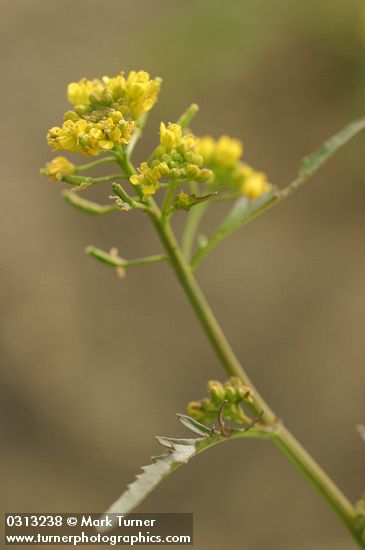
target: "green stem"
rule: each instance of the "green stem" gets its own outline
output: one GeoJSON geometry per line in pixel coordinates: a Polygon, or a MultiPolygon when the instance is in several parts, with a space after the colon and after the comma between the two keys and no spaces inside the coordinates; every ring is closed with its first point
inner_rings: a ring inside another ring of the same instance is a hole
{"type": "Polygon", "coordinates": [[[209,203],[207,202],[195,206],[190,210],[188,214],[188,218],[183,232],[182,239],[182,250],[186,259],[190,261],[192,255],[196,234],[201,220],[209,205],[209,203]]]}
{"type": "Polygon", "coordinates": [[[75,172],[79,172],[88,170],[93,168],[97,166],[112,162],[115,162],[115,157],[113,156],[109,156],[97,160],[92,162],[81,165],[75,167],[75,172]]]}
{"type": "Polygon", "coordinates": [[[133,208],[139,208],[145,210],[146,206],[142,203],[133,199],[133,197],[130,197],[128,194],[120,184],[113,183],[112,186],[113,191],[121,200],[129,205],[133,208]]]}
{"type": "MultiPolygon", "coordinates": [[[[194,275],[192,268],[187,261],[177,241],[169,223],[161,220],[161,211],[152,199],[148,199],[149,215],[154,226],[167,253],[170,263],[192,306],[212,347],[226,372],[230,376],[238,376],[244,383],[252,388],[255,396],[254,405],[255,412],[263,411],[262,421],[268,426],[278,424],[278,419],[264,399],[254,387],[231,347],[200,288],[194,275]]],[[[273,439],[274,443],[283,455],[287,457],[290,461],[303,476],[317,491],[329,505],[360,547],[365,549],[365,543],[363,537],[363,529],[359,527],[358,520],[355,508],[342,492],[289,431],[283,424],[278,429],[273,439]]],[[[135,168],[124,160],[121,164],[126,173],[133,173],[135,168]]]]}
{"type": "Polygon", "coordinates": [[[102,263],[106,265],[110,266],[114,268],[119,268],[121,267],[126,268],[141,265],[155,263],[168,260],[167,256],[160,254],[152,255],[144,257],[131,259],[127,260],[122,258],[118,256],[117,252],[113,253],[107,252],[92,245],[86,246],[85,252],[102,263]]]}
{"type": "Polygon", "coordinates": [[[79,186],[84,184],[89,187],[95,184],[102,183],[115,180],[116,179],[126,179],[127,177],[119,173],[110,175],[98,177],[92,177],[72,175],[62,175],[59,177],[60,181],[67,183],[74,186],[79,186]]]}
{"type": "MultiPolygon", "coordinates": [[[[214,350],[226,372],[230,376],[238,376],[242,381],[253,389],[255,396],[254,408],[257,412],[264,411],[262,419],[268,426],[277,423],[277,418],[269,406],[254,387],[248,376],[240,364],[198,285],[194,275],[179,247],[169,224],[161,225],[155,212],[153,222],[170,259],[171,264],[214,350]]],[[[348,499],[287,429],[282,425],[278,430],[273,440],[278,449],[284,454],[307,480],[314,486],[335,512],[340,520],[349,531],[361,548],[365,548],[365,544],[362,538],[362,533],[358,526],[356,511],[348,499]]]]}
{"type": "Polygon", "coordinates": [[[170,206],[174,196],[178,182],[171,182],[168,187],[165,193],[164,201],[163,202],[161,212],[161,221],[164,222],[168,220],[170,212],[170,206]]]}
{"type": "Polygon", "coordinates": [[[125,261],[124,266],[125,267],[129,267],[146,264],[155,263],[168,260],[168,257],[165,255],[159,254],[157,255],[153,255],[145,257],[127,260],[125,261]]]}
{"type": "Polygon", "coordinates": [[[141,137],[143,133],[143,130],[147,120],[148,116],[148,112],[142,115],[139,121],[139,124],[137,128],[134,132],[131,140],[126,147],[126,155],[129,159],[130,158],[136,145],[138,141],[141,137]]]}
{"type": "Polygon", "coordinates": [[[365,548],[365,543],[363,535],[363,527],[359,521],[355,508],[343,493],[312,457],[295,438],[287,428],[281,426],[277,432],[273,436],[272,441],[280,451],[296,468],[302,475],[317,491],[332,509],[346,529],[347,529],[360,548],[365,548]]]}

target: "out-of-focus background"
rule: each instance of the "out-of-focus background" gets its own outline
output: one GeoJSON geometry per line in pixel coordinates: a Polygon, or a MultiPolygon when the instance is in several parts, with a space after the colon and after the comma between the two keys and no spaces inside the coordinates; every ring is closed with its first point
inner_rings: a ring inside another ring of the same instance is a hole
{"type": "MultiPolygon", "coordinates": [[[[60,188],[39,175],[39,169],[52,155],[44,139],[48,128],[59,123],[66,108],[66,84],[83,76],[115,75],[119,70],[144,69],[165,79],[158,105],[151,114],[136,160],[142,160],[155,143],[160,120],[173,121],[194,100],[202,106],[193,127],[197,134],[230,134],[244,140],[246,160],[269,174],[271,180],[283,186],[295,175],[299,159],[352,119],[365,115],[365,6],[363,0],[250,1],[184,0],[62,0],[1,0],[1,264],[1,396],[2,416],[1,489],[4,511],[102,511],[122,490],[151,455],[160,452],[154,434],[178,436],[186,433],[174,417],[191,399],[206,396],[206,380],[224,375],[168,266],[137,267],[122,280],[84,255],[84,247],[91,243],[106,249],[116,245],[125,258],[157,252],[161,249],[149,223],[137,212],[99,219],[87,217],[65,206],[60,197],[60,188]]],[[[352,500],[356,500],[365,488],[365,448],[354,427],[365,420],[364,384],[365,268],[365,214],[364,136],[360,136],[335,157],[303,191],[235,235],[208,257],[198,272],[200,282],[239,357],[270,403],[352,500]]],[[[201,550],[226,548],[252,550],[343,550],[355,547],[330,510],[273,447],[262,442],[242,441],[219,447],[182,468],[145,501],[138,511],[192,511],[195,515],[195,547],[201,550]]],[[[205,227],[210,228],[223,213],[219,209],[212,212],[205,227]]],[[[107,186],[99,191],[99,198],[110,194],[107,186]]]]}

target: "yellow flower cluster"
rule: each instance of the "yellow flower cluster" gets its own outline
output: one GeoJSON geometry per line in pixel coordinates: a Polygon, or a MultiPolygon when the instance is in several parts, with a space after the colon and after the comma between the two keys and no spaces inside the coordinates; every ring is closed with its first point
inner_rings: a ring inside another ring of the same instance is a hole
{"type": "Polygon", "coordinates": [[[88,80],[84,78],[79,81],[69,84],[67,92],[68,99],[75,110],[64,113],[65,121],[61,127],[52,127],[47,136],[49,145],[55,150],[79,151],[87,155],[97,156],[102,150],[109,150],[129,142],[136,127],[142,115],[150,110],[156,102],[160,87],[160,79],[151,79],[149,73],[142,71],[131,71],[126,78],[123,72],[114,78],[104,77],[100,79],[88,80]]]}
{"type": "Polygon", "coordinates": [[[41,174],[48,176],[52,181],[57,181],[59,175],[72,175],[75,171],[75,167],[73,163],[72,163],[66,158],[62,156],[56,156],[53,160],[46,164],[46,166],[40,170],[41,174]]]}
{"type": "Polygon", "coordinates": [[[91,81],[84,78],[77,83],[73,83],[69,84],[67,93],[69,102],[74,106],[76,112],[84,113],[89,110],[93,110],[101,106],[109,106],[118,110],[122,107],[128,107],[130,114],[132,120],[138,120],[144,113],[149,111],[157,101],[157,97],[160,89],[161,80],[159,78],[151,79],[149,73],[142,71],[131,71],[125,79],[124,72],[115,77],[104,77],[101,79],[95,79],[91,81]]]}
{"type": "Polygon", "coordinates": [[[203,156],[204,164],[210,168],[214,174],[214,178],[212,185],[218,188],[228,187],[251,199],[255,199],[270,191],[271,185],[268,181],[266,175],[262,172],[255,171],[252,167],[240,161],[243,151],[243,144],[238,140],[225,135],[221,135],[216,141],[211,136],[206,136],[199,139],[196,148],[197,153],[203,156]]]}
{"type": "Polygon", "coordinates": [[[144,195],[151,195],[155,194],[158,189],[160,185],[160,179],[169,175],[170,171],[168,166],[165,162],[161,162],[153,166],[149,166],[147,162],[142,162],[139,168],[139,175],[132,175],[130,178],[130,182],[134,185],[141,185],[144,195]]]}
{"type": "Polygon", "coordinates": [[[102,119],[98,122],[90,122],[82,118],[75,121],[70,119],[65,121],[62,128],[56,127],[50,129],[48,135],[48,142],[54,150],[65,150],[73,152],[81,151],[83,153],[90,156],[98,156],[102,150],[110,150],[119,145],[128,143],[131,139],[134,126],[134,122],[124,120],[123,115],[118,111],[114,111],[109,117],[102,119]]]}
{"type": "Polygon", "coordinates": [[[168,178],[171,182],[196,181],[209,181],[212,177],[212,171],[206,168],[202,168],[203,164],[203,157],[197,153],[196,148],[198,141],[196,137],[192,134],[183,134],[183,128],[178,124],[169,123],[167,126],[163,123],[160,124],[160,144],[155,151],[153,160],[147,163],[145,162],[140,165],[138,175],[134,175],[129,179],[133,185],[141,185],[144,194],[149,195],[154,194],[160,186],[160,181],[163,177],[168,178]]]}

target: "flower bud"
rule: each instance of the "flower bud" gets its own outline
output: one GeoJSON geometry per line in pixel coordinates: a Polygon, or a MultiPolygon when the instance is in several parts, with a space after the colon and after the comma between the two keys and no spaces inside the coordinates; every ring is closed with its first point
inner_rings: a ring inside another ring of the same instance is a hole
{"type": "MultiPolygon", "coordinates": [[[[180,170],[177,168],[172,168],[170,171],[169,175],[172,180],[175,180],[179,178],[180,176],[180,170]]],[[[170,165],[171,166],[172,162],[170,165]]]]}
{"type": "Polygon", "coordinates": [[[169,175],[170,174],[170,170],[169,167],[166,162],[163,162],[158,165],[158,169],[161,175],[161,177],[165,177],[169,175]]]}
{"type": "Polygon", "coordinates": [[[170,160],[170,158],[168,154],[167,156],[166,153],[166,148],[161,145],[159,145],[155,150],[155,155],[156,157],[160,157],[163,161],[162,157],[165,156],[170,160]]]}
{"type": "Polygon", "coordinates": [[[70,120],[75,121],[79,119],[79,117],[76,112],[72,111],[66,111],[64,114],[64,120],[70,120]]]}
{"type": "Polygon", "coordinates": [[[172,160],[170,155],[166,153],[165,152],[162,156],[161,154],[160,160],[169,164],[171,161],[172,160]]]}
{"type": "Polygon", "coordinates": [[[225,392],[226,398],[227,400],[232,403],[236,402],[237,398],[236,392],[232,386],[228,386],[225,388],[225,392]]]}
{"type": "Polygon", "coordinates": [[[186,171],[186,176],[190,179],[195,179],[199,174],[199,169],[196,165],[192,164],[188,164],[185,171],[186,171]]]}
{"type": "Polygon", "coordinates": [[[84,115],[85,114],[89,111],[89,108],[85,105],[79,104],[81,105],[77,105],[74,107],[74,111],[80,116],[84,115]]]}
{"type": "Polygon", "coordinates": [[[176,153],[174,154],[173,154],[172,158],[175,162],[179,163],[183,162],[184,159],[183,159],[182,155],[178,154],[180,153],[176,153]]]}
{"type": "Polygon", "coordinates": [[[211,180],[213,176],[213,172],[211,170],[207,169],[201,169],[199,173],[199,181],[205,182],[211,180]]]}
{"type": "Polygon", "coordinates": [[[195,154],[194,156],[193,154],[193,158],[192,162],[198,166],[202,166],[204,161],[203,162],[203,157],[200,155],[195,154]]]}
{"type": "Polygon", "coordinates": [[[211,399],[214,403],[219,404],[225,399],[226,395],[226,394],[225,390],[223,386],[219,381],[212,380],[208,382],[208,389],[211,399]]]}

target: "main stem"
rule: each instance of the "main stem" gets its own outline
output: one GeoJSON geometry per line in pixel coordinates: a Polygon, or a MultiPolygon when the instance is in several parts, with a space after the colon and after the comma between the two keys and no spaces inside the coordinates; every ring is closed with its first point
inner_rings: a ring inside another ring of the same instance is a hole
{"type": "MultiPolygon", "coordinates": [[[[262,420],[266,425],[277,426],[273,432],[272,440],[281,453],[286,456],[289,460],[304,477],[319,493],[329,505],[360,547],[365,549],[365,542],[363,538],[363,530],[358,521],[356,511],[349,500],[284,425],[278,423],[278,419],[264,399],[254,387],[230,345],[199,286],[190,265],[183,254],[168,221],[162,219],[160,211],[154,201],[149,199],[149,214],[155,228],[166,251],[172,267],[180,282],[209,340],[220,362],[229,376],[236,376],[252,389],[255,397],[253,409],[257,414],[263,411],[262,420]]],[[[125,158],[120,163],[126,174],[133,173],[133,167],[125,158]]]]}
{"type": "MultiPolygon", "coordinates": [[[[195,277],[178,244],[169,224],[161,224],[157,217],[153,217],[153,221],[170,260],[172,266],[200,322],[220,362],[229,376],[238,376],[242,381],[253,389],[255,397],[254,407],[257,412],[263,411],[263,421],[268,425],[275,425],[278,421],[276,416],[255,388],[240,363],[223,332],[200,288],[195,277]]],[[[285,455],[300,472],[317,490],[331,507],[348,530],[361,548],[365,548],[361,530],[358,525],[356,511],[348,499],[289,431],[285,426],[279,424],[275,431],[272,439],[277,448],[285,455]]]]}

